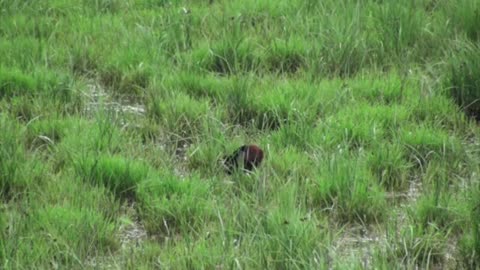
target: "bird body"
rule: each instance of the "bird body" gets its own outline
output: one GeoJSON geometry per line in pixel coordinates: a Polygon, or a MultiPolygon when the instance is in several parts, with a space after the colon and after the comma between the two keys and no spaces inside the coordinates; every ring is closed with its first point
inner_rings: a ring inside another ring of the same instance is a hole
{"type": "Polygon", "coordinates": [[[226,157],[224,161],[224,165],[226,166],[226,170],[228,174],[232,174],[234,170],[238,168],[242,168],[246,171],[250,172],[260,165],[263,159],[264,154],[262,149],[256,145],[243,145],[232,153],[232,154],[226,157]]]}

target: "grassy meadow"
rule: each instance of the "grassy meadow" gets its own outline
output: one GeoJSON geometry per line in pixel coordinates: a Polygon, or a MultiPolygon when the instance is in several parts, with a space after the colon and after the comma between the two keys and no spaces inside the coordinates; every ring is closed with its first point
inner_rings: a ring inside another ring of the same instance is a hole
{"type": "Polygon", "coordinates": [[[480,2],[476,0],[364,0],[288,0],[200,0],[196,1],[136,0],[0,0],[0,269],[480,269],[480,125],[480,2]],[[220,159],[245,143],[258,143],[266,152],[264,163],[252,174],[225,174],[220,159]]]}

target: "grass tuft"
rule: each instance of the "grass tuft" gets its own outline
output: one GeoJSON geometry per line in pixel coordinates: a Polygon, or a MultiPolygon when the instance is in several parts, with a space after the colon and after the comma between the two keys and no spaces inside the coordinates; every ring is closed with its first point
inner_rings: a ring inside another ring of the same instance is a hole
{"type": "Polygon", "coordinates": [[[270,72],[285,73],[295,73],[301,69],[306,63],[306,51],[304,47],[305,42],[301,40],[296,40],[292,39],[287,41],[285,40],[275,40],[272,44],[270,49],[267,54],[265,62],[266,62],[267,68],[270,72]]]}
{"type": "Polygon", "coordinates": [[[390,247],[392,250],[392,257],[406,264],[427,267],[440,263],[444,260],[444,255],[447,245],[446,240],[446,236],[434,227],[423,228],[419,226],[412,225],[401,230],[400,235],[396,240],[396,243],[390,247]]]}
{"type": "Polygon", "coordinates": [[[141,162],[129,160],[119,156],[107,156],[103,155],[94,158],[92,157],[87,157],[75,164],[77,175],[87,182],[98,185],[103,185],[111,190],[117,197],[124,198],[132,198],[134,197],[137,184],[147,177],[150,169],[147,165],[141,162]]]}
{"type": "Polygon", "coordinates": [[[153,97],[148,105],[147,113],[149,117],[161,125],[167,133],[169,142],[175,144],[178,142],[191,141],[194,134],[201,133],[205,119],[210,110],[210,105],[208,101],[204,100],[196,100],[183,93],[179,93],[173,95],[167,102],[159,97],[153,97]]]}
{"type": "Polygon", "coordinates": [[[404,150],[399,144],[383,144],[374,148],[373,152],[370,152],[367,161],[368,165],[373,173],[384,188],[388,190],[403,190],[407,189],[409,185],[408,178],[408,172],[411,165],[404,157],[404,150]]]}
{"type": "Polygon", "coordinates": [[[10,97],[9,98],[22,93],[26,94],[30,94],[37,89],[36,83],[35,79],[30,76],[26,75],[19,70],[9,70],[2,68],[0,70],[0,98],[10,97]]]}
{"type": "Polygon", "coordinates": [[[21,177],[22,169],[25,163],[25,158],[21,140],[23,134],[21,127],[14,121],[8,118],[4,115],[0,113],[0,126],[3,132],[0,132],[0,198],[6,199],[10,198],[21,183],[21,177]]]}
{"type": "Polygon", "coordinates": [[[165,234],[171,237],[177,233],[186,233],[197,230],[203,224],[208,223],[211,219],[213,215],[213,201],[209,197],[209,185],[194,176],[185,179],[181,179],[171,174],[165,174],[163,175],[153,176],[141,182],[137,192],[137,197],[139,201],[139,207],[138,209],[143,220],[147,231],[151,234],[165,234]]]}
{"type": "Polygon", "coordinates": [[[123,71],[116,67],[110,67],[100,71],[100,81],[107,89],[111,90],[114,96],[119,97],[125,97],[134,99],[142,97],[145,93],[145,90],[148,88],[151,74],[147,69],[143,68],[139,68],[127,71],[123,71]]]}
{"type": "MultiPolygon", "coordinates": [[[[84,260],[89,256],[100,254],[105,254],[118,248],[114,233],[116,226],[100,214],[90,210],[58,206],[44,208],[37,211],[31,219],[37,226],[37,232],[39,235],[34,245],[38,248],[45,248],[43,252],[57,259],[54,262],[60,265],[64,265],[77,264],[82,265],[84,260]]],[[[26,248],[22,244],[22,248],[26,248]]]]}
{"type": "Polygon", "coordinates": [[[410,161],[414,164],[423,167],[431,160],[441,158],[446,158],[452,160],[461,160],[464,155],[464,150],[460,142],[454,137],[441,130],[437,130],[429,127],[422,126],[418,126],[413,129],[409,128],[405,129],[401,132],[400,139],[405,146],[408,159],[410,161]]]}
{"type": "Polygon", "coordinates": [[[297,268],[310,267],[318,264],[322,261],[318,260],[321,248],[318,244],[323,238],[322,231],[317,229],[314,222],[305,218],[306,214],[300,211],[296,202],[297,195],[295,186],[287,185],[280,189],[277,198],[271,206],[263,221],[264,235],[263,244],[258,251],[265,268],[297,268]]]}
{"type": "Polygon", "coordinates": [[[455,102],[459,106],[465,111],[467,115],[472,116],[475,120],[480,120],[480,56],[476,53],[480,49],[475,45],[470,45],[466,44],[459,52],[449,58],[449,71],[446,78],[446,84],[448,88],[448,92],[455,102]]]}
{"type": "Polygon", "coordinates": [[[426,195],[418,200],[414,214],[414,217],[418,225],[427,230],[429,226],[443,230],[447,231],[452,229],[456,227],[459,220],[457,216],[456,209],[453,208],[453,201],[451,197],[448,193],[440,193],[440,190],[432,194],[426,195]]]}
{"type": "Polygon", "coordinates": [[[255,46],[250,40],[244,39],[225,39],[209,48],[204,48],[196,53],[194,57],[199,59],[198,60],[206,70],[222,75],[229,75],[258,70],[259,62],[259,58],[255,53],[255,46]]]}
{"type": "Polygon", "coordinates": [[[351,160],[340,155],[338,156],[333,156],[328,160],[324,160],[320,166],[315,183],[311,193],[313,205],[325,209],[331,209],[336,219],[342,222],[360,222],[364,223],[379,222],[385,217],[384,207],[386,206],[385,193],[373,179],[363,161],[357,159],[351,160]]]}

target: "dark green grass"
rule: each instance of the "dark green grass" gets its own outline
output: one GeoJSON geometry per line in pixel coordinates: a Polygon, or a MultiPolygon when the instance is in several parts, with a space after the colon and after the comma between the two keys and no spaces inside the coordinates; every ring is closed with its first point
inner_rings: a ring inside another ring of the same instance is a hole
{"type": "Polygon", "coordinates": [[[15,180],[21,178],[17,176],[20,174],[21,168],[24,164],[24,156],[23,149],[21,146],[19,137],[21,133],[19,125],[10,119],[9,119],[3,115],[0,119],[2,128],[4,131],[1,138],[1,176],[0,194],[4,197],[9,195],[11,191],[15,186],[15,180]]]}
{"type": "Polygon", "coordinates": [[[450,57],[448,66],[449,70],[448,76],[446,78],[447,91],[457,104],[470,116],[478,120],[480,111],[479,98],[480,80],[478,79],[480,67],[480,57],[474,52],[478,51],[478,45],[467,43],[461,47],[450,57]]]}
{"type": "Polygon", "coordinates": [[[462,265],[467,268],[469,267],[473,268],[478,267],[479,261],[478,253],[480,248],[480,231],[478,220],[479,214],[478,191],[478,183],[476,183],[474,187],[469,193],[468,197],[469,199],[468,208],[469,212],[468,219],[469,226],[467,227],[465,232],[459,243],[460,254],[462,255],[462,265]]]}

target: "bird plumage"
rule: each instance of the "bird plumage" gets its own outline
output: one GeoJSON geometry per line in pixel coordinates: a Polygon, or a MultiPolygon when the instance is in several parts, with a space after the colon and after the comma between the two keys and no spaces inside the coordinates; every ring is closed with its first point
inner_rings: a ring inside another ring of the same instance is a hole
{"type": "Polygon", "coordinates": [[[232,174],[235,169],[241,168],[245,170],[250,172],[260,165],[263,160],[264,154],[262,149],[255,145],[243,145],[234,151],[231,155],[227,156],[224,160],[224,164],[226,168],[227,174],[232,174]]]}

